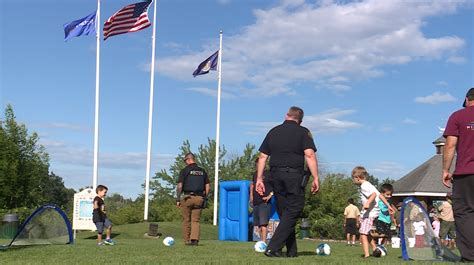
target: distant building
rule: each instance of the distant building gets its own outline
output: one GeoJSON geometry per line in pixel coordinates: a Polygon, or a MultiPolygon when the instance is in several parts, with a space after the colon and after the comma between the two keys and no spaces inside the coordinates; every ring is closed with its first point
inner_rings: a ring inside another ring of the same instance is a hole
{"type": "MultiPolygon", "coordinates": [[[[438,200],[443,200],[448,192],[452,191],[441,183],[442,169],[442,155],[446,139],[442,136],[433,142],[436,149],[436,154],[425,162],[394,183],[394,191],[393,198],[395,202],[403,201],[404,198],[409,196],[416,197],[420,200],[425,201],[428,205],[432,205],[432,202],[438,200]]],[[[454,169],[456,158],[455,156],[451,168],[454,169]]]]}

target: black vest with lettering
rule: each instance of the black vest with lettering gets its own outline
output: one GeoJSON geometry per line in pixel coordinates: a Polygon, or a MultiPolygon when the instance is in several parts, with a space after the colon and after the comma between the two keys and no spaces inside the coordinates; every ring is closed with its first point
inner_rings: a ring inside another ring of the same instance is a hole
{"type": "Polygon", "coordinates": [[[204,192],[207,176],[206,172],[201,168],[195,164],[190,164],[183,169],[183,175],[184,179],[183,184],[183,191],[186,192],[193,192],[200,193],[204,192]]]}

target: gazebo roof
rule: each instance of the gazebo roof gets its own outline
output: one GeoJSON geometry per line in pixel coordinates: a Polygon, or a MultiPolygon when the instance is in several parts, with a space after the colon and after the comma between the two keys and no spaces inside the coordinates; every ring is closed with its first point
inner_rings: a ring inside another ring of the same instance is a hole
{"type": "MultiPolygon", "coordinates": [[[[394,183],[394,192],[393,196],[438,196],[443,197],[452,190],[443,185],[441,181],[442,171],[442,154],[436,154],[425,162],[394,183]]],[[[445,137],[440,137],[432,143],[437,146],[445,144],[445,137]]],[[[453,169],[456,161],[456,155],[450,168],[453,169]]]]}

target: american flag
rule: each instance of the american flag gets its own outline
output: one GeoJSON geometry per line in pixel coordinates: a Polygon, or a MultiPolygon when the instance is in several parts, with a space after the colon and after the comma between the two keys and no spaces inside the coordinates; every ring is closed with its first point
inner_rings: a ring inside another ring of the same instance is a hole
{"type": "Polygon", "coordinates": [[[135,32],[141,30],[150,26],[151,24],[148,18],[147,11],[148,6],[150,5],[151,1],[141,2],[129,5],[124,7],[117,12],[108,19],[104,24],[104,39],[105,41],[108,37],[129,32],[135,32]]]}

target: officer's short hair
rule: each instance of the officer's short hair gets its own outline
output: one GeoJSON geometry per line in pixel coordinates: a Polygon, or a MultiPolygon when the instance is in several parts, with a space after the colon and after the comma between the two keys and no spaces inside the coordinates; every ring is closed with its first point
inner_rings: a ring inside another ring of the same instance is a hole
{"type": "Polygon", "coordinates": [[[368,177],[368,173],[364,167],[360,166],[356,166],[352,171],[352,178],[356,178],[357,177],[364,180],[368,177]]]}
{"type": "Polygon", "coordinates": [[[304,113],[303,109],[300,108],[295,106],[291,106],[287,114],[288,116],[293,118],[297,120],[300,124],[301,123],[303,119],[304,113]]]}
{"type": "Polygon", "coordinates": [[[348,201],[348,203],[353,204],[354,204],[354,199],[353,198],[349,198],[348,201]]]}
{"type": "Polygon", "coordinates": [[[195,155],[192,153],[190,152],[186,154],[183,159],[185,161],[189,159],[195,160],[195,155]]]}

